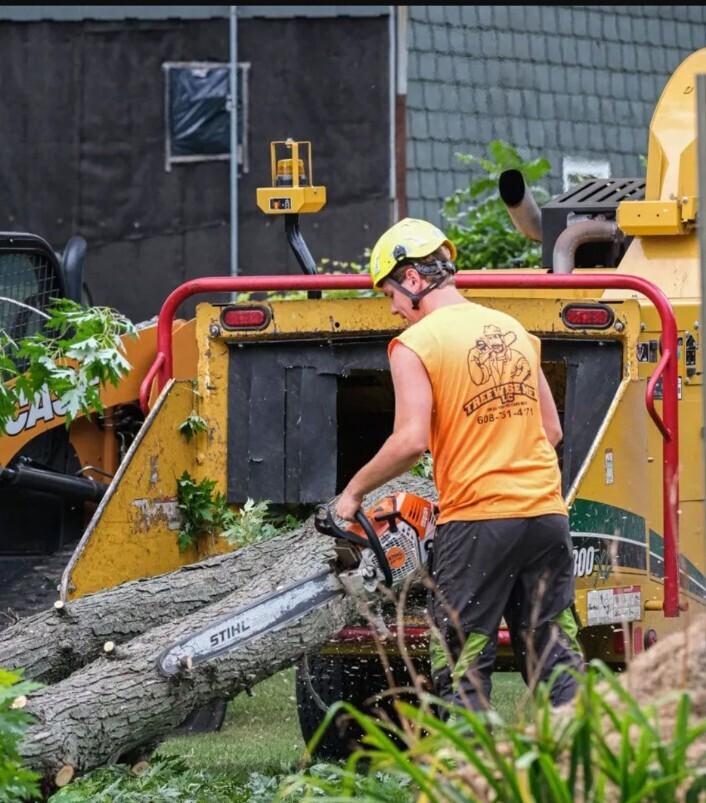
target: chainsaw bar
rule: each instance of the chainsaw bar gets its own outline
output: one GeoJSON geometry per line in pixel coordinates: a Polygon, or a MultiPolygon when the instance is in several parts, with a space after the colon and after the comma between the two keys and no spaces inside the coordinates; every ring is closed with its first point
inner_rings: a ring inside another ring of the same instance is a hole
{"type": "Polygon", "coordinates": [[[262,636],[298,619],[327,603],[331,599],[345,591],[333,572],[326,571],[284,589],[272,593],[243,608],[236,609],[191,635],[167,647],[157,658],[157,668],[162,675],[170,677],[185,669],[232,651],[257,637],[262,636]]]}

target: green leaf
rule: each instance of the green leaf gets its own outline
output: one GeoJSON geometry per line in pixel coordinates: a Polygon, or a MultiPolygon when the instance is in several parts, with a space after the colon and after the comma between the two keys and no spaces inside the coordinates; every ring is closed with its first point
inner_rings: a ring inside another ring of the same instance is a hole
{"type": "Polygon", "coordinates": [[[199,535],[216,535],[226,538],[229,544],[238,547],[267,540],[300,524],[293,516],[276,528],[270,519],[270,503],[266,501],[256,502],[249,498],[239,510],[234,510],[228,503],[223,493],[215,491],[216,481],[206,478],[198,482],[185,471],[177,481],[177,505],[182,517],[182,525],[177,539],[180,549],[193,545],[199,535]]]}
{"type": "Polygon", "coordinates": [[[472,178],[467,188],[457,190],[443,201],[442,214],[446,222],[445,229],[447,235],[457,248],[458,254],[456,262],[458,270],[473,270],[489,268],[541,267],[541,245],[529,240],[515,228],[498,194],[498,179],[502,171],[509,168],[520,169],[538,204],[548,200],[549,194],[541,188],[532,186],[550,170],[550,163],[544,158],[524,162],[515,148],[505,142],[494,140],[487,146],[491,159],[483,159],[470,154],[457,154],[458,159],[473,169],[484,171],[484,175],[472,178]]]}
{"type": "Polygon", "coordinates": [[[103,409],[99,391],[109,383],[116,385],[131,368],[124,356],[125,348],[123,337],[136,337],[136,330],[132,323],[115,311],[100,307],[87,308],[67,299],[53,299],[47,309],[48,319],[43,332],[24,338],[15,344],[4,332],[0,341],[2,360],[0,364],[5,384],[2,403],[0,403],[0,434],[5,433],[7,424],[14,416],[17,409],[46,390],[56,398],[65,411],[67,428],[81,413],[88,416],[103,409]],[[24,372],[20,374],[17,365],[27,363],[24,372]]]}

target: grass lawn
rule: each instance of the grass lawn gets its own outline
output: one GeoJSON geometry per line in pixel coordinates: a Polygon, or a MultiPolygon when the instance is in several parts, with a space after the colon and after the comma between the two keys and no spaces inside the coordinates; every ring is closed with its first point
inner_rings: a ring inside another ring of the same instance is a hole
{"type": "MultiPolygon", "coordinates": [[[[242,693],[230,703],[223,729],[215,733],[169,739],[160,746],[159,753],[163,755],[181,755],[191,767],[226,773],[232,778],[245,781],[252,772],[269,776],[285,774],[298,768],[306,747],[299,728],[295,698],[294,669],[290,667],[254,687],[252,698],[242,693]]],[[[493,678],[493,705],[507,721],[518,721],[518,706],[524,706],[526,687],[518,673],[496,673],[493,678]]]]}
{"type": "Polygon", "coordinates": [[[252,698],[243,693],[237,696],[229,705],[224,725],[219,732],[174,738],[165,741],[159,748],[160,755],[180,755],[192,766],[225,773],[244,781],[253,771],[271,776],[286,773],[297,767],[304,753],[305,747],[298,723],[294,685],[294,667],[279,673],[255,686],[252,698]]]}

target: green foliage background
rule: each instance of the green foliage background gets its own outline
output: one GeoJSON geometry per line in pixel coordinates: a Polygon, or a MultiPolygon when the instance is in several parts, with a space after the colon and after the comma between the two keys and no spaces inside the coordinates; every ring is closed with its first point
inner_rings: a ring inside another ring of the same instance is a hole
{"type": "Polygon", "coordinates": [[[0,803],[15,803],[21,801],[35,799],[39,794],[38,775],[23,766],[19,750],[19,744],[33,718],[21,708],[15,707],[15,701],[40,688],[40,684],[23,680],[20,672],[11,672],[0,668],[0,803]]]}
{"type": "Polygon", "coordinates": [[[83,414],[90,418],[92,413],[103,410],[99,391],[109,383],[116,387],[130,369],[122,336],[136,337],[136,329],[128,319],[113,310],[103,307],[86,308],[68,299],[53,299],[47,309],[47,318],[42,332],[25,338],[16,343],[4,331],[0,332],[0,435],[5,434],[7,424],[15,415],[18,408],[32,400],[46,387],[61,403],[65,409],[67,429],[79,414],[83,414]]]}

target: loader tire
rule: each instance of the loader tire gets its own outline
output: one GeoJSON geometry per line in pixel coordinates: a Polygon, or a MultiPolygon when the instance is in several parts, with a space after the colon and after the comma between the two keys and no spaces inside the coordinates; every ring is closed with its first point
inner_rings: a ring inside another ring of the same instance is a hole
{"type": "Polygon", "coordinates": [[[174,730],[173,735],[180,736],[214,732],[220,730],[225,719],[228,701],[223,699],[216,699],[210,703],[200,707],[191,712],[183,722],[174,730]]]}
{"type": "MultiPolygon", "coordinates": [[[[305,656],[297,667],[295,684],[298,715],[302,736],[308,745],[326,715],[321,704],[328,706],[339,700],[344,700],[370,716],[376,717],[376,711],[383,711],[396,722],[392,695],[375,699],[375,695],[388,691],[389,685],[380,659],[376,656],[314,655],[305,656]]],[[[364,732],[343,710],[333,720],[313,750],[313,756],[323,759],[339,760],[348,758],[359,745],[364,732]]],[[[391,661],[396,686],[410,685],[408,673],[403,663],[391,661]]]]}
{"type": "Polygon", "coordinates": [[[166,738],[201,734],[219,731],[223,724],[227,709],[227,700],[217,699],[208,704],[193,710],[179,726],[167,735],[148,740],[121,754],[118,759],[119,763],[134,765],[144,761],[150,762],[155,751],[166,738]]]}

